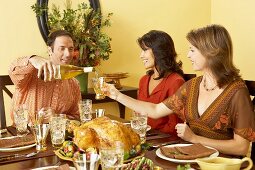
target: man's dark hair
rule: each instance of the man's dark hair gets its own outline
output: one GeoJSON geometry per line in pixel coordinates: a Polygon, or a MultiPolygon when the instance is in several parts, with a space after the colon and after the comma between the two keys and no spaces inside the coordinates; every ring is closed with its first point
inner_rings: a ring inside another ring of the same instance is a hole
{"type": "Polygon", "coordinates": [[[49,34],[47,42],[47,46],[53,47],[53,45],[55,41],[56,38],[62,36],[67,36],[71,38],[73,41],[73,38],[71,34],[71,33],[68,32],[64,30],[59,30],[55,31],[49,34]]]}

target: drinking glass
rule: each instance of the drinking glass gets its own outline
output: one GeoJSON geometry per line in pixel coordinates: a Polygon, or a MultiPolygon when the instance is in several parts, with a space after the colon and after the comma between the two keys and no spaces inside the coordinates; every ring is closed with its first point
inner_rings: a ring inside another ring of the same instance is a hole
{"type": "Polygon", "coordinates": [[[22,104],[20,105],[18,105],[14,110],[14,122],[16,126],[17,134],[17,136],[22,136],[28,134],[29,132],[27,128],[28,122],[29,121],[28,116],[29,118],[28,110],[26,106],[27,105],[22,104]]]}
{"type": "Polygon", "coordinates": [[[114,170],[121,169],[122,164],[123,166],[124,156],[124,152],[123,143],[119,142],[121,141],[115,141],[112,146],[101,146],[99,150],[100,158],[101,162],[102,170],[114,170]]]}
{"type": "Polygon", "coordinates": [[[89,156],[85,154],[80,154],[77,158],[76,156],[73,160],[74,165],[77,170],[98,170],[99,166],[99,155],[94,153],[91,153],[89,156]]]}
{"type": "Polygon", "coordinates": [[[61,147],[63,143],[65,140],[66,121],[66,115],[64,114],[55,114],[51,117],[50,124],[51,140],[53,147],[57,148],[61,147]]]}
{"type": "Polygon", "coordinates": [[[96,118],[99,117],[101,117],[105,115],[105,109],[95,109],[95,114],[96,118]]]}
{"type": "Polygon", "coordinates": [[[136,113],[134,112],[131,118],[131,128],[138,134],[139,134],[141,141],[143,144],[146,140],[146,135],[147,127],[147,123],[148,115],[144,113],[143,114],[139,113],[136,113]]]}
{"type": "Polygon", "coordinates": [[[30,128],[32,128],[32,132],[33,132],[36,138],[36,150],[39,151],[45,151],[47,149],[46,142],[46,138],[47,138],[50,127],[50,125],[48,124],[35,124],[35,125],[30,128]]]}
{"type": "Polygon", "coordinates": [[[92,100],[88,99],[84,99],[86,100],[81,100],[78,104],[79,108],[80,116],[81,123],[82,121],[83,123],[91,120],[92,118],[92,100]]]}
{"type": "Polygon", "coordinates": [[[105,78],[103,77],[100,77],[96,78],[92,78],[92,82],[93,88],[96,94],[95,99],[100,100],[105,98],[104,92],[102,90],[103,87],[105,82],[105,78]]]}

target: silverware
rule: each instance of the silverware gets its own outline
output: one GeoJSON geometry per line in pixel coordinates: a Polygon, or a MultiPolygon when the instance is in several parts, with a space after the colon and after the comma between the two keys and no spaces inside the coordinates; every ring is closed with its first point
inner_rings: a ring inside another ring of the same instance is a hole
{"type": "Polygon", "coordinates": [[[178,141],[171,141],[157,144],[153,144],[152,146],[153,148],[157,148],[168,145],[172,144],[176,144],[180,143],[179,139],[178,141]]]}
{"type": "Polygon", "coordinates": [[[2,156],[0,156],[0,162],[9,160],[17,158],[22,157],[28,158],[36,155],[40,152],[38,151],[34,151],[36,152],[32,152],[27,154],[14,154],[2,156]]]}

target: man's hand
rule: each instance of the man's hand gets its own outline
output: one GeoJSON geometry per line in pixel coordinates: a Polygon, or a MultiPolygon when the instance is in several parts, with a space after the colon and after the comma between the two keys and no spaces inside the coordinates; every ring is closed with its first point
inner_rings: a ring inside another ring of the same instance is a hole
{"type": "Polygon", "coordinates": [[[43,80],[46,81],[51,81],[57,74],[57,72],[56,65],[55,65],[50,61],[42,57],[36,56],[29,58],[30,63],[37,69],[38,69],[38,76],[37,74],[38,78],[44,77],[43,78],[43,80]]]}

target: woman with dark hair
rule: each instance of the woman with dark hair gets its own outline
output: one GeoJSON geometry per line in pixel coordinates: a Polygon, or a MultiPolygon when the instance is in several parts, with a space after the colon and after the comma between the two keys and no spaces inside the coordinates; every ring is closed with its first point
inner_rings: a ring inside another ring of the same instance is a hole
{"type": "Polygon", "coordinates": [[[192,79],[179,88],[175,94],[158,104],[140,101],[135,100],[121,93],[110,84],[104,89],[107,95],[139,113],[148,113],[149,117],[156,119],[167,115],[174,112],[186,123],[176,124],[177,135],[184,140],[194,143],[200,143],[215,148],[222,153],[236,155],[246,155],[251,141],[255,141],[255,116],[252,104],[247,87],[239,74],[239,70],[233,65],[233,55],[232,42],[229,33],[223,26],[217,25],[211,25],[190,31],[187,35],[187,39],[189,42],[189,48],[188,57],[191,61],[194,70],[203,72],[203,75],[192,79]]]}
{"type": "MultiPolygon", "coordinates": [[[[144,101],[155,103],[159,103],[175,93],[178,88],[186,81],[182,78],[183,72],[181,68],[182,64],[182,61],[177,62],[176,60],[177,56],[172,38],[166,33],[162,31],[152,30],[144,35],[138,39],[138,43],[142,50],[140,57],[142,60],[147,71],[147,74],[140,79],[138,95],[138,99],[144,101]]],[[[154,129],[160,130],[162,132],[168,133],[176,136],[176,132],[175,127],[177,123],[182,122],[175,114],[170,114],[161,118],[155,119],[148,117],[148,124],[154,129]]]]}

